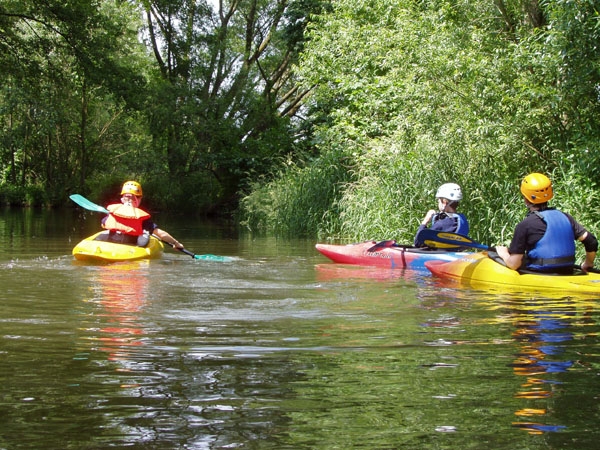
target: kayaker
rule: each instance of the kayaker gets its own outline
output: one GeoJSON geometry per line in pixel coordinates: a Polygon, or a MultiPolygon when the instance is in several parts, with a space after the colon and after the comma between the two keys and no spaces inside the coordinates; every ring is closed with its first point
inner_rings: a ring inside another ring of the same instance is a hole
{"type": "Polygon", "coordinates": [[[520,188],[526,205],[529,210],[525,218],[516,226],[510,246],[496,246],[496,251],[507,267],[514,270],[523,269],[543,272],[572,273],[575,261],[575,239],[583,243],[586,253],[585,260],[581,266],[582,270],[586,271],[593,268],[595,258],[598,247],[598,242],[595,236],[589,232],[570,215],[548,206],[547,202],[553,198],[553,188],[550,179],[542,173],[531,173],[523,179],[520,188]]]}
{"type": "MultiPolygon", "coordinates": [[[[461,213],[457,213],[457,209],[462,198],[462,191],[460,185],[453,183],[445,183],[440,186],[435,194],[438,201],[438,212],[432,209],[427,212],[420,225],[415,235],[414,244],[415,247],[425,247],[423,240],[419,237],[419,233],[430,225],[431,230],[456,233],[467,236],[469,232],[469,224],[465,215],[461,213]]],[[[448,250],[455,250],[454,248],[448,250]]]]}
{"type": "Polygon", "coordinates": [[[109,236],[110,241],[143,246],[147,245],[150,234],[153,234],[166,243],[171,245],[177,249],[184,249],[184,246],[167,232],[159,228],[151,219],[151,215],[145,211],[139,208],[143,194],[141,185],[135,181],[126,181],[122,187],[121,194],[121,203],[112,204],[106,207],[110,213],[102,219],[102,227],[110,231],[109,236]]]}

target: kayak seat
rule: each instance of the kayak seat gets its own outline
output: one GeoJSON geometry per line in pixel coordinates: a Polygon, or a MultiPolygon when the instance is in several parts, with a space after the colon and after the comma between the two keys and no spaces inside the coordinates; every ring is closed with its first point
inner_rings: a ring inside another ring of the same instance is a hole
{"type": "Polygon", "coordinates": [[[114,231],[106,231],[98,234],[94,240],[111,242],[126,245],[136,246],[143,247],[147,246],[149,239],[149,235],[145,233],[139,236],[128,235],[126,234],[114,231]]]}

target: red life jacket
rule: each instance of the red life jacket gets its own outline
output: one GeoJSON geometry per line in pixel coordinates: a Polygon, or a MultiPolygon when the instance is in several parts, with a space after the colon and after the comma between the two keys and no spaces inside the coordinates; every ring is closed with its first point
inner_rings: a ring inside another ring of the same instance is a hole
{"type": "Polygon", "coordinates": [[[110,204],[107,208],[110,212],[103,224],[103,228],[113,231],[117,231],[125,234],[137,236],[143,234],[143,229],[142,225],[145,220],[150,218],[152,215],[141,209],[119,203],[120,204],[110,204]]]}

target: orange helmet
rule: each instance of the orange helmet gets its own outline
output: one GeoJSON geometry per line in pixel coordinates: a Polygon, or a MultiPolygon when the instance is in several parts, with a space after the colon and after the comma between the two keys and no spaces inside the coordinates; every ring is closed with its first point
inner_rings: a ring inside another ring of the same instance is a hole
{"type": "Polygon", "coordinates": [[[520,191],[527,200],[534,204],[539,204],[544,203],[553,198],[553,190],[551,180],[546,176],[539,173],[531,173],[524,178],[521,184],[520,191]]]}
{"type": "Polygon", "coordinates": [[[138,182],[134,181],[128,181],[124,183],[124,184],[121,191],[121,195],[128,194],[130,194],[141,197],[143,195],[141,186],[138,182]]]}

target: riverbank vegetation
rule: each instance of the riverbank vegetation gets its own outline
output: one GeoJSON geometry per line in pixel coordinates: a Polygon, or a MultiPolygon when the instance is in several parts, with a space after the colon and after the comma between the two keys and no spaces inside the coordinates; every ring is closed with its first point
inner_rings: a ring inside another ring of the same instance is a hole
{"type": "Polygon", "coordinates": [[[308,42],[299,64],[299,73],[306,84],[316,86],[308,105],[313,116],[323,119],[315,124],[314,142],[319,156],[291,166],[275,179],[264,183],[243,200],[249,227],[267,226],[285,233],[301,233],[322,238],[373,239],[395,238],[401,242],[412,242],[413,234],[427,209],[435,207],[434,193],[441,182],[459,182],[466,196],[460,207],[469,217],[474,238],[491,244],[509,241],[514,226],[526,213],[518,189],[521,178],[532,170],[550,174],[555,182],[555,205],[567,210],[597,233],[598,167],[600,136],[600,52],[600,15],[593,1],[499,1],[495,2],[338,0],[331,12],[322,15],[310,26],[308,42]],[[311,199],[301,203],[289,199],[311,199]]]}
{"type": "Polygon", "coordinates": [[[151,206],[207,214],[236,212],[241,224],[250,231],[346,240],[394,238],[409,243],[425,211],[436,206],[433,196],[440,183],[458,182],[466,195],[460,209],[470,217],[473,238],[490,244],[506,242],[525,211],[518,189],[521,178],[532,170],[550,174],[555,182],[555,205],[569,212],[597,234],[600,126],[600,13],[594,0],[509,0],[460,2],[455,0],[248,0],[211,3],[196,0],[158,1],[38,1],[10,0],[0,4],[0,89],[0,202],[14,204],[63,204],[75,190],[99,202],[114,194],[125,177],[141,180],[151,206]]]}

